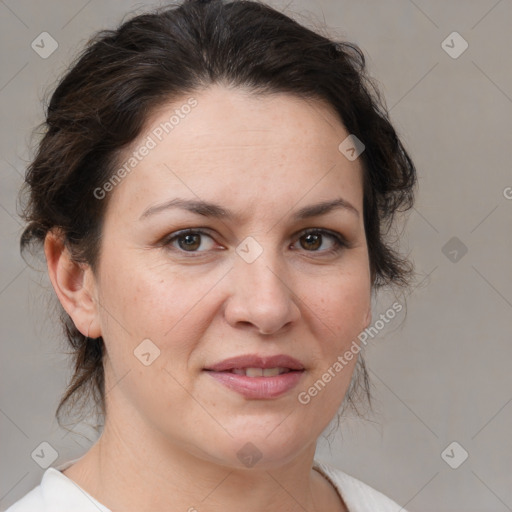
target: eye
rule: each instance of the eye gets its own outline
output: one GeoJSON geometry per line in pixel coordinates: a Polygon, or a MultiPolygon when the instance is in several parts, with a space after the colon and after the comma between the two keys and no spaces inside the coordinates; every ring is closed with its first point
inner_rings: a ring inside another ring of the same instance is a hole
{"type": "Polygon", "coordinates": [[[204,252],[210,250],[214,246],[212,237],[202,230],[187,229],[182,231],[175,233],[163,241],[164,246],[170,246],[185,252],[204,252]],[[210,242],[205,244],[203,242],[203,237],[209,238],[210,242]],[[202,246],[204,250],[197,250],[202,246]]]}
{"type": "Polygon", "coordinates": [[[298,240],[303,248],[309,252],[332,253],[336,253],[348,245],[341,235],[322,229],[311,228],[301,233],[301,235],[298,240]],[[332,240],[329,248],[323,250],[319,250],[324,243],[325,239],[332,240]]]}
{"type": "MultiPolygon", "coordinates": [[[[189,228],[174,233],[162,240],[162,246],[182,252],[193,253],[202,253],[213,249],[215,243],[212,237],[206,232],[200,229],[196,229],[189,228]]],[[[311,228],[302,232],[296,243],[299,242],[302,248],[309,252],[317,252],[323,254],[333,254],[338,252],[344,247],[348,247],[348,244],[342,235],[323,229],[311,228]],[[330,241],[327,248],[321,249],[325,244],[326,240],[330,241]]]]}

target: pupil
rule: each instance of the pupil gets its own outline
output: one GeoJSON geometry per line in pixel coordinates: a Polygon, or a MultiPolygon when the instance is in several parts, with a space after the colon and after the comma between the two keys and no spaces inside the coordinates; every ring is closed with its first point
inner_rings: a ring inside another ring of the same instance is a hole
{"type": "Polygon", "coordinates": [[[320,241],[321,237],[320,235],[309,234],[305,236],[308,241],[305,243],[309,244],[311,243],[315,244],[316,241],[316,243],[315,247],[309,247],[312,248],[317,249],[321,244],[317,243],[320,241]]]}
{"type": "Polygon", "coordinates": [[[199,235],[192,235],[188,234],[183,236],[182,239],[185,240],[185,248],[192,249],[196,249],[199,245],[197,242],[199,235]],[[195,242],[194,244],[194,240],[195,238],[195,242]]]}

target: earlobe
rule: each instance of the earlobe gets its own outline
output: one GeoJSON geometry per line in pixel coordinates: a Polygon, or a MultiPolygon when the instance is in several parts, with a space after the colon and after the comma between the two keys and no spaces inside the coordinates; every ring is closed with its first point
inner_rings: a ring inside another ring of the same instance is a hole
{"type": "Polygon", "coordinates": [[[97,307],[92,295],[94,290],[88,290],[85,284],[91,281],[89,274],[93,273],[88,265],[74,261],[64,241],[64,235],[59,231],[49,231],[45,239],[44,248],[50,280],[61,304],[73,321],[78,330],[87,337],[96,338],[101,336],[97,307]]]}

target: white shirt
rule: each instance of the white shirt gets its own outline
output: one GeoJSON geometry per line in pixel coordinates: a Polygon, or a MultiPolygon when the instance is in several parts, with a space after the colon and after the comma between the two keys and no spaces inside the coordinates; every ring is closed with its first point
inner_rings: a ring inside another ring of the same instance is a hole
{"type": "MultiPolygon", "coordinates": [[[[75,459],[56,468],[49,467],[43,475],[41,483],[6,510],[6,512],[112,512],[76,484],[76,483],[61,472],[79,459],[75,459]]],[[[315,460],[313,467],[329,481],[336,489],[348,508],[349,512],[408,512],[383,494],[357,479],[336,468],[315,460]]]]}

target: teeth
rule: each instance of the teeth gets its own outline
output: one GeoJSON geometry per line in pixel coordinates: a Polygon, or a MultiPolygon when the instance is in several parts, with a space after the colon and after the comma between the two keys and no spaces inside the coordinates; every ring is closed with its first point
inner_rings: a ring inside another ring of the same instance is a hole
{"type": "Polygon", "coordinates": [[[232,370],[232,373],[239,375],[244,375],[248,377],[270,377],[277,376],[284,373],[288,373],[290,370],[286,368],[278,367],[273,368],[268,368],[264,369],[260,368],[236,368],[232,370]]]}
{"type": "Polygon", "coordinates": [[[259,377],[263,376],[264,372],[264,370],[260,368],[246,368],[245,371],[246,376],[251,377],[259,377]]]}

